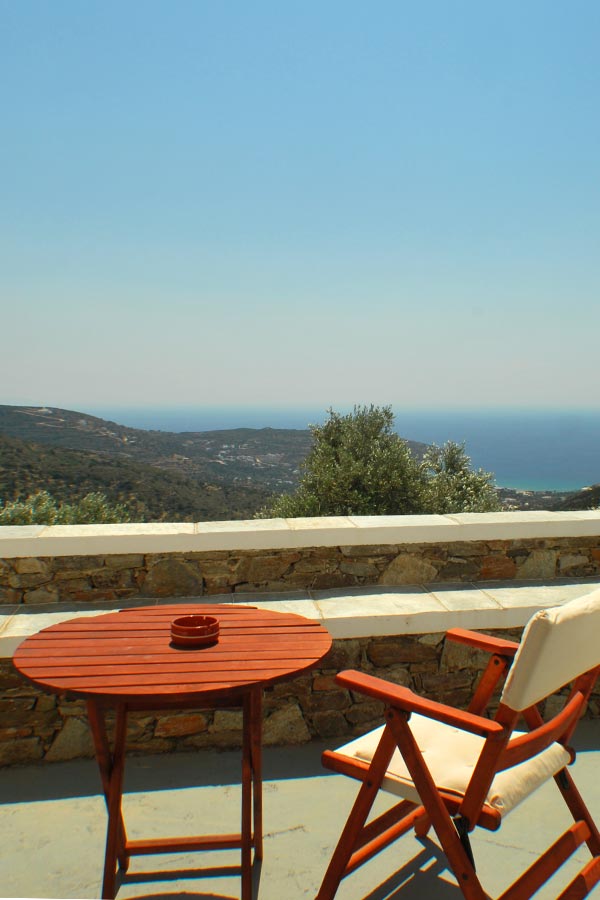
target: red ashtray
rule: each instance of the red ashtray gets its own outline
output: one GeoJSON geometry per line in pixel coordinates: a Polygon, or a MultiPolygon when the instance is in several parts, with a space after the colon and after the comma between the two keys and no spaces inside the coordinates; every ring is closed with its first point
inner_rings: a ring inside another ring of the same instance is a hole
{"type": "Polygon", "coordinates": [[[217,642],[219,635],[219,620],[213,616],[203,615],[184,615],[171,621],[171,638],[173,643],[182,646],[201,646],[217,642]]]}

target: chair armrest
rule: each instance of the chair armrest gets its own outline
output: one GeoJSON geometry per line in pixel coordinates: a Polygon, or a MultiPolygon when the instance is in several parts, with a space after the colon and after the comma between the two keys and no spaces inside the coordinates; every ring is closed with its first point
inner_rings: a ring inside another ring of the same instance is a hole
{"type": "Polygon", "coordinates": [[[503,656],[514,657],[519,647],[519,643],[499,638],[460,628],[453,628],[446,631],[446,638],[455,642],[465,644],[474,648],[503,656]]]}
{"type": "Polygon", "coordinates": [[[348,670],[337,674],[336,679],[337,683],[351,690],[357,691],[382,701],[389,705],[410,712],[415,712],[486,738],[500,738],[505,732],[504,727],[497,722],[444,704],[421,697],[409,689],[392,683],[380,678],[353,670],[348,670]]]}

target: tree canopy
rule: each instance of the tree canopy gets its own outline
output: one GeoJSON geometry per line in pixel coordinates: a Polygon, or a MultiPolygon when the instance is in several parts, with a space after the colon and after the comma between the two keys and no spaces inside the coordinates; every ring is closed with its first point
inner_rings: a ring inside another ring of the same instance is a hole
{"type": "Polygon", "coordinates": [[[312,425],[313,445],[302,465],[300,484],[294,493],[279,495],[271,505],[258,514],[262,517],[286,517],[352,515],[387,515],[473,511],[492,511],[500,508],[493,482],[493,475],[482,470],[473,471],[463,445],[449,442],[442,447],[432,445],[420,462],[411,452],[406,441],[399,437],[394,429],[394,416],[390,406],[371,406],[355,406],[352,414],[342,415],[330,409],[324,425],[312,425]]]}

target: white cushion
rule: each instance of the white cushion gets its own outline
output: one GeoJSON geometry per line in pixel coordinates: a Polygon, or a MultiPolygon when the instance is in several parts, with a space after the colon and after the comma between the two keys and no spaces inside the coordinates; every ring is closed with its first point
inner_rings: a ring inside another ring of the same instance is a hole
{"type": "Polygon", "coordinates": [[[504,686],[502,702],[514,710],[521,711],[538,702],[572,681],[578,676],[600,664],[600,588],[592,592],[563,605],[540,611],[533,616],[525,629],[520,646],[504,686]]]}
{"type": "MultiPolygon", "coordinates": [[[[410,719],[409,725],[436,785],[440,788],[460,796],[465,792],[484,743],[483,738],[414,713],[410,719]]],[[[570,760],[568,752],[559,743],[554,743],[536,757],[499,773],[494,779],[485,801],[504,816],[546,781],[567,765],[570,760]]],[[[417,803],[421,801],[401,754],[397,749],[393,756],[382,784],[383,789],[417,803]]],[[[370,762],[377,747],[383,730],[383,726],[341,747],[337,752],[346,756],[370,762]]],[[[512,732],[516,739],[522,732],[512,732]]]]}

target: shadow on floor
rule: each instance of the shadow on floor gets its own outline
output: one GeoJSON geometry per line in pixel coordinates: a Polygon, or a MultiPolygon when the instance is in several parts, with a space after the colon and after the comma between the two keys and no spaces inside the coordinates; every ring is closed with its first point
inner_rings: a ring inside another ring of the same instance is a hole
{"type": "MultiPolygon", "coordinates": [[[[117,895],[121,886],[126,885],[144,884],[155,881],[161,882],[191,879],[214,878],[232,876],[239,878],[241,873],[240,866],[224,866],[220,867],[206,867],[202,868],[147,871],[136,874],[117,874],[117,895]]],[[[130,896],[129,900],[237,900],[237,896],[199,892],[195,890],[183,892],[142,893],[130,896]]],[[[262,861],[254,860],[252,876],[253,888],[252,893],[254,897],[258,897],[262,867],[262,861]]]]}
{"type": "Polygon", "coordinates": [[[464,900],[464,896],[457,886],[441,877],[445,872],[448,876],[448,865],[444,855],[436,844],[428,838],[418,838],[424,848],[401,871],[396,872],[360,900],[423,900],[423,898],[435,898],[435,900],[464,900]]]}
{"type": "MultiPolygon", "coordinates": [[[[197,787],[239,785],[241,775],[241,750],[219,751],[198,751],[156,755],[127,757],[125,773],[125,792],[130,793],[197,787]]],[[[45,763],[0,769],[0,797],[3,803],[33,802],[99,795],[102,791],[98,769],[95,760],[74,760],[67,762],[45,763]]],[[[321,768],[321,754],[326,749],[332,749],[341,742],[337,741],[316,741],[298,746],[265,748],[263,752],[264,781],[281,780],[323,776],[333,777],[333,773],[321,768]]]]}
{"type": "MultiPolygon", "coordinates": [[[[202,750],[158,755],[128,757],[125,774],[125,792],[130,793],[198,787],[236,785],[240,784],[241,764],[241,752],[237,750],[219,752],[202,750]]],[[[92,796],[102,793],[100,778],[95,760],[76,760],[67,762],[45,763],[0,769],[0,797],[2,803],[20,803],[92,796]]],[[[321,754],[326,749],[333,749],[343,741],[339,739],[315,741],[297,746],[264,748],[264,781],[274,781],[314,777],[337,777],[321,766],[321,754]]],[[[581,754],[590,751],[598,751],[600,743],[600,720],[580,721],[574,741],[575,750],[581,754]]]]}

